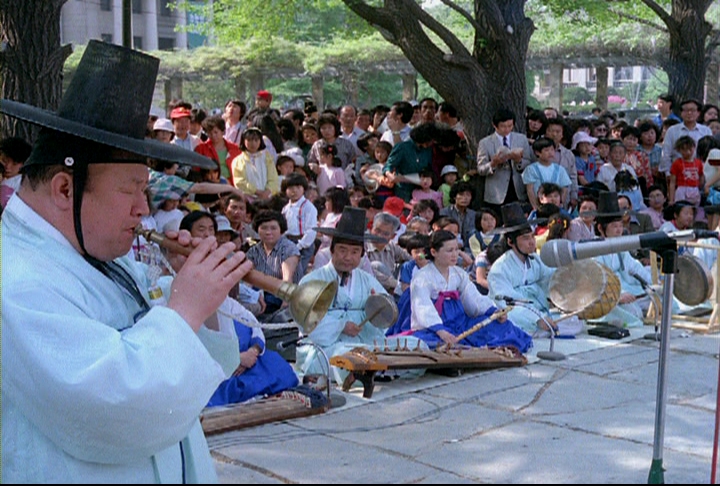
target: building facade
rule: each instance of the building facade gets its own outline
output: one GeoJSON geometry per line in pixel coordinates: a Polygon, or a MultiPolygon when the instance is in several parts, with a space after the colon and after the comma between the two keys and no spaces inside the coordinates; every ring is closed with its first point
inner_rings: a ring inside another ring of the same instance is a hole
{"type": "MultiPolygon", "coordinates": [[[[100,40],[122,45],[122,8],[123,0],[68,0],[64,5],[61,12],[61,43],[85,44],[90,40],[100,40]]],[[[188,34],[181,29],[188,23],[186,11],[169,8],[169,0],[132,0],[133,17],[132,21],[134,48],[146,51],[182,49],[188,49],[188,34]],[[176,33],[176,26],[182,27],[176,33]]]]}

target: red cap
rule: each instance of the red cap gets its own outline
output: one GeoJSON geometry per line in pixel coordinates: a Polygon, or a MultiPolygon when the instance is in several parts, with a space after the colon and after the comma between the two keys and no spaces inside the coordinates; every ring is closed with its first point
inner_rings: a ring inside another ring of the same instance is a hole
{"type": "Polygon", "coordinates": [[[191,118],[191,111],[188,109],[183,107],[179,107],[174,109],[171,111],[170,119],[173,120],[185,117],[191,118]]]}
{"type": "Polygon", "coordinates": [[[260,90],[259,92],[258,90],[256,97],[259,98],[269,101],[273,100],[272,99],[272,96],[270,92],[266,90],[260,90]]]}
{"type": "Polygon", "coordinates": [[[383,206],[383,211],[397,217],[401,217],[405,208],[405,204],[404,200],[398,197],[388,197],[385,202],[383,206]]]}

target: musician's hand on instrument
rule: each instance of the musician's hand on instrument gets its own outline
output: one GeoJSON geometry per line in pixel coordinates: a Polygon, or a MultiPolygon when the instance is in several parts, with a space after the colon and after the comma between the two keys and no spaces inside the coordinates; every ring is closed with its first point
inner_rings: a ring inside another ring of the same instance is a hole
{"type": "Polygon", "coordinates": [[[235,370],[232,374],[233,377],[238,376],[245,372],[246,370],[246,369],[241,363],[235,370]]]}
{"type": "Polygon", "coordinates": [[[634,302],[636,299],[634,295],[627,293],[623,293],[620,295],[619,302],[621,304],[626,304],[634,302]]]}
{"type": "Polygon", "coordinates": [[[360,327],[356,324],[350,321],[347,321],[343,330],[343,333],[349,336],[354,337],[358,335],[359,335],[362,330],[362,327],[360,327]]]}
{"type": "Polygon", "coordinates": [[[547,331],[549,331],[548,324],[551,326],[553,331],[557,333],[558,329],[557,325],[552,318],[548,317],[544,318],[546,319],[539,319],[536,323],[537,326],[541,329],[547,331]]]}
{"type": "Polygon", "coordinates": [[[392,184],[398,181],[397,180],[398,176],[393,172],[389,172],[391,171],[384,173],[384,178],[391,184],[392,184]]]}
{"type": "Polygon", "coordinates": [[[251,348],[244,352],[240,352],[240,365],[246,369],[250,369],[256,364],[259,354],[255,347],[251,347],[251,348]]]}
{"type": "Polygon", "coordinates": [[[228,242],[218,247],[215,237],[209,237],[200,242],[192,254],[188,257],[172,283],[171,294],[168,300],[168,307],[174,310],[184,318],[196,333],[202,324],[219,306],[228,294],[232,287],[238,283],[252,268],[252,264],[242,252],[234,252],[235,244],[228,242]]]}
{"type": "Polygon", "coordinates": [[[447,344],[449,345],[453,345],[457,343],[457,336],[454,335],[447,331],[442,330],[438,330],[436,334],[447,344]]]}

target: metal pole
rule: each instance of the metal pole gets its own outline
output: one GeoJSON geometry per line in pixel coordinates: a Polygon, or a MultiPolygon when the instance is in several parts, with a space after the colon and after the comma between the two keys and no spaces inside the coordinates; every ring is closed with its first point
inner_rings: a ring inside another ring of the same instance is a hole
{"type": "Polygon", "coordinates": [[[132,10],[132,0],[123,0],[122,19],[123,17],[123,46],[132,49],[133,45],[132,10]]]}
{"type": "Polygon", "coordinates": [[[667,383],[666,378],[668,366],[668,360],[670,337],[670,325],[672,309],[674,278],[674,273],[665,274],[663,294],[663,309],[661,325],[660,355],[658,369],[658,379],[656,405],[655,427],[653,449],[653,458],[648,479],[648,484],[664,484],[663,451],[664,441],[667,383]]]}

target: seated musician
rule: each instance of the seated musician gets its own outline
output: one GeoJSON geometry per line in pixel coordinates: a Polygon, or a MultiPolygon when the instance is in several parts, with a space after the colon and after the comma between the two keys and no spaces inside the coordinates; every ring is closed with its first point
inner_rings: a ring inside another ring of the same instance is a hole
{"type": "MultiPolygon", "coordinates": [[[[334,356],[343,354],[357,347],[366,347],[370,348],[387,346],[393,349],[398,348],[398,341],[394,339],[386,339],[383,331],[369,323],[359,326],[366,318],[365,307],[368,297],[373,294],[388,294],[374,276],[358,268],[364,253],[364,242],[387,243],[385,239],[364,232],[365,213],[362,209],[346,206],[336,228],[316,228],[318,232],[332,236],[331,249],[331,261],[325,265],[314,270],[303,278],[300,283],[316,280],[339,282],[338,291],[328,312],[309,335],[310,340],[321,347],[329,358],[334,356]]],[[[323,374],[325,365],[312,346],[302,346],[297,349],[297,364],[304,374],[323,374]]],[[[400,346],[415,349],[419,343],[417,339],[410,337],[403,337],[400,346]]],[[[348,373],[333,366],[334,377],[338,384],[342,384],[348,373]]]]}
{"type": "MultiPolygon", "coordinates": [[[[621,293],[618,306],[600,320],[604,322],[621,322],[624,327],[635,327],[644,325],[642,319],[650,304],[650,300],[642,286],[651,283],[651,275],[649,269],[645,267],[628,252],[624,251],[616,253],[595,257],[596,261],[605,265],[617,275],[621,283],[621,293]]],[[[624,224],[623,219],[628,211],[620,207],[617,194],[613,192],[600,193],[598,204],[598,210],[596,214],[596,228],[599,235],[604,238],[615,238],[623,235],[624,224]]]]}
{"type": "Polygon", "coordinates": [[[564,320],[556,324],[550,314],[548,302],[549,281],[555,271],[543,264],[536,254],[536,244],[532,226],[538,220],[527,220],[519,203],[513,202],[501,207],[504,224],[501,230],[504,234],[504,242],[508,248],[505,252],[492,266],[488,275],[489,295],[491,299],[502,296],[529,301],[521,306],[515,306],[508,315],[509,319],[526,332],[533,333],[539,329],[547,330],[549,325],[561,335],[574,335],[582,331],[582,323],[575,318],[564,320]]]}
{"type": "Polygon", "coordinates": [[[480,294],[476,287],[470,280],[466,272],[456,265],[460,250],[458,241],[455,235],[448,231],[441,230],[433,233],[427,253],[427,258],[432,261],[416,273],[412,280],[410,289],[411,307],[411,327],[414,332],[413,336],[422,339],[432,348],[444,343],[480,347],[487,346],[492,347],[512,345],[524,353],[532,346],[532,340],[529,335],[509,322],[506,315],[490,322],[485,326],[458,342],[458,336],[492,315],[497,309],[490,299],[480,294]]]}
{"type": "MultiPolygon", "coordinates": [[[[299,384],[298,378],[289,363],[277,353],[265,349],[265,337],[255,317],[237,301],[228,297],[223,301],[215,315],[210,317],[199,330],[198,336],[215,360],[222,365],[226,378],[218,387],[208,402],[208,406],[217,406],[243,402],[258,396],[273,395],[294,387],[299,384]],[[221,353],[220,350],[228,350],[226,344],[229,339],[237,342],[237,346],[232,353],[221,353]]],[[[217,225],[213,216],[209,213],[193,212],[183,218],[180,228],[188,230],[193,237],[206,238],[214,236],[217,225]]],[[[176,271],[180,270],[187,257],[171,253],[168,258],[176,271]]]]}

